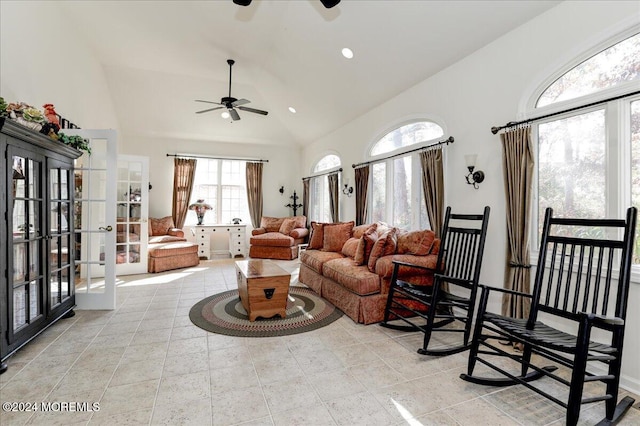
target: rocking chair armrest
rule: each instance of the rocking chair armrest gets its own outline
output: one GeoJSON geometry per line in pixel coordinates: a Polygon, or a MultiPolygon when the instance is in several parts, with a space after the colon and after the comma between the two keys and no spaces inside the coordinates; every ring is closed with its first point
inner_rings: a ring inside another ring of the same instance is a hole
{"type": "Polygon", "coordinates": [[[436,273],[434,277],[434,285],[439,285],[440,282],[444,282],[463,287],[469,289],[473,287],[473,281],[464,279],[457,278],[449,276],[442,274],[436,273]]]}
{"type": "Polygon", "coordinates": [[[482,284],[478,284],[478,287],[482,289],[484,291],[496,291],[500,292],[524,297],[530,298],[534,297],[531,294],[525,293],[503,288],[494,287],[482,284]]]}
{"type": "Polygon", "coordinates": [[[625,324],[624,319],[617,317],[608,316],[591,313],[578,312],[579,316],[580,315],[586,316],[587,320],[592,323],[605,325],[612,326],[621,326],[625,324]]]}
{"type": "Polygon", "coordinates": [[[422,269],[426,271],[431,271],[435,273],[437,273],[437,269],[432,268],[422,265],[406,262],[402,261],[394,260],[391,262],[394,264],[394,268],[399,268],[400,266],[404,266],[414,268],[422,269]]]}

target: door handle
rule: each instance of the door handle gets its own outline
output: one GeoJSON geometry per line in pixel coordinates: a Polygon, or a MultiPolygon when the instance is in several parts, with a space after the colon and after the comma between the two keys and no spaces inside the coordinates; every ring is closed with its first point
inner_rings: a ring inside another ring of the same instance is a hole
{"type": "Polygon", "coordinates": [[[111,232],[113,228],[110,225],[106,227],[99,227],[98,230],[104,231],[111,232]]]}

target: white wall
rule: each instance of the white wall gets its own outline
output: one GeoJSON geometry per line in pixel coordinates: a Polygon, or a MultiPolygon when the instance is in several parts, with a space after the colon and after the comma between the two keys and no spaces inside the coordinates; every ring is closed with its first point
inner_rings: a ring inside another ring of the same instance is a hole
{"type": "MultiPolygon", "coordinates": [[[[298,148],[279,146],[258,145],[216,142],[208,142],[142,137],[124,135],[129,143],[122,148],[120,152],[132,155],[147,155],[150,159],[150,182],[153,187],[150,193],[149,217],[160,217],[171,215],[171,198],[173,183],[173,157],[167,157],[166,154],[194,154],[206,156],[244,158],[269,160],[263,167],[263,215],[268,216],[288,216],[293,212],[285,206],[291,201],[289,197],[295,190],[300,197],[302,193],[301,174],[299,164],[300,152],[298,148]],[[278,190],[281,186],[285,187],[284,195],[279,194],[278,190]]],[[[297,214],[302,214],[300,209],[297,214]]]]}
{"type": "MultiPolygon", "coordinates": [[[[484,205],[491,206],[491,216],[481,282],[502,287],[506,236],[504,194],[499,136],[491,134],[490,128],[519,118],[519,105],[548,74],[604,38],[640,22],[640,2],[589,1],[585,2],[565,2],[432,77],[427,79],[341,128],[315,142],[303,150],[302,169],[306,170],[326,152],[338,152],[344,165],[348,165],[345,176],[353,180],[351,164],[365,161],[368,146],[396,124],[414,117],[436,118],[438,122],[445,125],[445,136],[454,135],[455,143],[446,148],[448,155],[445,175],[446,203],[459,212],[480,212],[484,205]],[[464,176],[467,172],[464,161],[464,154],[478,153],[477,169],[485,171],[486,178],[477,191],[465,183],[464,176]]],[[[640,311],[630,308],[628,319],[630,325],[626,337],[623,369],[625,386],[640,393],[640,311]]],[[[355,198],[341,197],[341,218],[347,220],[355,217],[355,198]]],[[[632,284],[630,305],[635,306],[640,300],[640,284],[632,284]]]]}
{"type": "Polygon", "coordinates": [[[54,2],[11,2],[1,1],[0,6],[0,27],[2,35],[0,39],[0,95],[8,102],[22,101],[40,109],[44,103],[54,103],[57,113],[83,128],[109,128],[117,130],[118,124],[109,93],[105,77],[101,66],[73,28],[63,24],[64,19],[54,2]]]}

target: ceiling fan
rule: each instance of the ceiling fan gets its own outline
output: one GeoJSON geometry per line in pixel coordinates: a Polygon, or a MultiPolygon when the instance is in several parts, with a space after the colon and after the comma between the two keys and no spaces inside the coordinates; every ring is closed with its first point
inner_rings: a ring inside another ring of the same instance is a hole
{"type": "MultiPolygon", "coordinates": [[[[320,0],[324,7],[328,9],[333,7],[337,5],[340,1],[341,0],[320,0]]],[[[241,6],[248,6],[250,5],[252,0],[233,0],[234,3],[241,6]]]]}
{"type": "Polygon", "coordinates": [[[229,96],[221,98],[221,102],[215,102],[203,100],[195,100],[198,102],[220,105],[219,106],[195,112],[199,114],[216,110],[226,108],[233,121],[240,120],[240,117],[236,109],[236,108],[240,110],[265,115],[269,112],[261,110],[243,106],[251,102],[246,99],[237,99],[231,96],[232,68],[235,62],[234,60],[228,58],[227,62],[229,65],[229,96]]]}

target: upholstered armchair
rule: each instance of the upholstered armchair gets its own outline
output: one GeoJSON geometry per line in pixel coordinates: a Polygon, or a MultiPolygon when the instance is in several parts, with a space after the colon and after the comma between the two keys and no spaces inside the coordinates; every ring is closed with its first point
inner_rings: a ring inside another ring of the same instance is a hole
{"type": "Polygon", "coordinates": [[[306,216],[301,216],[287,217],[279,218],[262,216],[260,227],[253,230],[250,240],[250,246],[249,257],[254,258],[263,258],[289,260],[297,258],[298,252],[298,245],[304,243],[309,232],[306,226],[306,216]]]}
{"type": "Polygon", "coordinates": [[[157,272],[194,266],[199,265],[198,249],[198,245],[192,242],[188,242],[184,237],[184,232],[176,227],[171,216],[157,219],[153,218],[149,218],[148,272],[157,272]]]}

